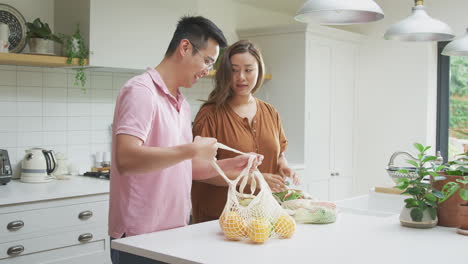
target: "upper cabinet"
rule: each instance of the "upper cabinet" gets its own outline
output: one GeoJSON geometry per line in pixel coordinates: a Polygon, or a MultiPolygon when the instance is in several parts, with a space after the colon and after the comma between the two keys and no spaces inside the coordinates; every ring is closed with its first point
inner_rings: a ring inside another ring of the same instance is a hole
{"type": "Polygon", "coordinates": [[[156,66],[162,59],[175,29],[178,19],[183,15],[197,12],[197,1],[186,0],[168,1],[134,0],[130,1],[124,0],[55,0],[55,9],[54,27],[55,31],[71,35],[79,24],[81,32],[90,50],[89,61],[89,67],[98,67],[132,69],[143,69],[156,66]]]}

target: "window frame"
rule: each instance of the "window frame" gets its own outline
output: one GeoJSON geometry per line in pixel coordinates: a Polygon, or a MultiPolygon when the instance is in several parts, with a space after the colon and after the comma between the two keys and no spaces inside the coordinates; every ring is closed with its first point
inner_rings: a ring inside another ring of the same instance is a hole
{"type": "Polygon", "coordinates": [[[449,118],[450,96],[450,56],[446,56],[442,55],[442,51],[449,42],[438,42],[437,48],[438,52],[437,75],[437,100],[436,143],[436,150],[440,151],[444,159],[444,163],[448,161],[449,135],[449,118]]]}

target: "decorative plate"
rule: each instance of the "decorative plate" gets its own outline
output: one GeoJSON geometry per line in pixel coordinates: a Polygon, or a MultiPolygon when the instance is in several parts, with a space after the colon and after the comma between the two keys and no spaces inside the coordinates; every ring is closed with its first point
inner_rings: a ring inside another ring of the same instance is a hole
{"type": "Polygon", "coordinates": [[[26,22],[24,18],[20,12],[12,6],[5,4],[0,4],[0,22],[8,25],[10,33],[9,38],[9,44],[10,42],[9,51],[12,53],[18,53],[22,51],[26,45],[26,22]]]}

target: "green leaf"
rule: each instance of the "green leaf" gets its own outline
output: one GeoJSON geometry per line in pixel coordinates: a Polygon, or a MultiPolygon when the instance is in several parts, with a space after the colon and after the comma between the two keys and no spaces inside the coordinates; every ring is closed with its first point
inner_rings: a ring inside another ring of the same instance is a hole
{"type": "MultiPolygon", "coordinates": [[[[409,186],[409,183],[407,179],[404,179],[407,181],[399,181],[396,186],[397,189],[404,190],[409,186]]],[[[402,179],[404,178],[400,178],[398,179],[402,179]]]]}
{"type": "Polygon", "coordinates": [[[441,165],[436,168],[435,169],[436,172],[438,172],[445,168],[445,166],[443,165],[441,165]]]}
{"type": "Polygon", "coordinates": [[[444,198],[444,194],[442,192],[437,190],[433,190],[432,193],[434,196],[440,199],[443,199],[444,198]]]}
{"type": "Polygon", "coordinates": [[[425,196],[425,198],[429,201],[435,202],[437,199],[437,197],[433,194],[431,193],[427,193],[425,196]]]}
{"type": "Polygon", "coordinates": [[[407,198],[409,199],[405,199],[406,207],[407,208],[418,207],[419,205],[419,201],[415,200],[417,199],[411,198],[407,198]]]}
{"type": "Polygon", "coordinates": [[[426,146],[423,151],[424,152],[431,148],[431,146],[426,146]]]}
{"type": "Polygon", "coordinates": [[[406,160],[407,163],[412,165],[416,167],[419,167],[419,165],[416,161],[412,160],[406,160]]]}
{"type": "Polygon", "coordinates": [[[424,148],[423,145],[422,145],[418,143],[414,143],[414,146],[419,152],[423,153],[424,152],[424,148]]]}
{"type": "Polygon", "coordinates": [[[431,207],[427,208],[427,209],[432,220],[435,220],[437,215],[437,209],[433,207],[431,207]]]}
{"type": "Polygon", "coordinates": [[[434,156],[424,156],[424,157],[421,162],[424,163],[428,162],[429,161],[435,160],[438,158],[434,156]]]}
{"type": "Polygon", "coordinates": [[[459,191],[460,198],[466,201],[468,201],[468,191],[467,189],[463,189],[459,191]]]}
{"type": "Polygon", "coordinates": [[[422,221],[423,213],[421,209],[417,207],[412,209],[411,210],[410,215],[413,221],[417,222],[421,222],[422,221]]]}
{"type": "Polygon", "coordinates": [[[420,194],[421,193],[421,189],[417,187],[412,187],[408,189],[409,194],[414,195],[415,195],[415,196],[420,194]]]}
{"type": "Polygon", "coordinates": [[[400,173],[405,174],[409,173],[408,172],[408,170],[406,169],[401,169],[397,171],[400,173]]]}

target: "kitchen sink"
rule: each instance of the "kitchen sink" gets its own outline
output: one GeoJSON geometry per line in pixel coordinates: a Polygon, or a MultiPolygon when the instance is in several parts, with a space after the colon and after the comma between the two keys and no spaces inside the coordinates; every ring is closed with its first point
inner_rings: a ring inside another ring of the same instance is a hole
{"type": "Polygon", "coordinates": [[[368,215],[381,216],[388,216],[392,215],[399,214],[401,210],[404,205],[404,200],[409,196],[396,194],[376,193],[372,188],[367,195],[363,195],[345,199],[335,202],[340,211],[350,212],[351,213],[368,215]]]}

